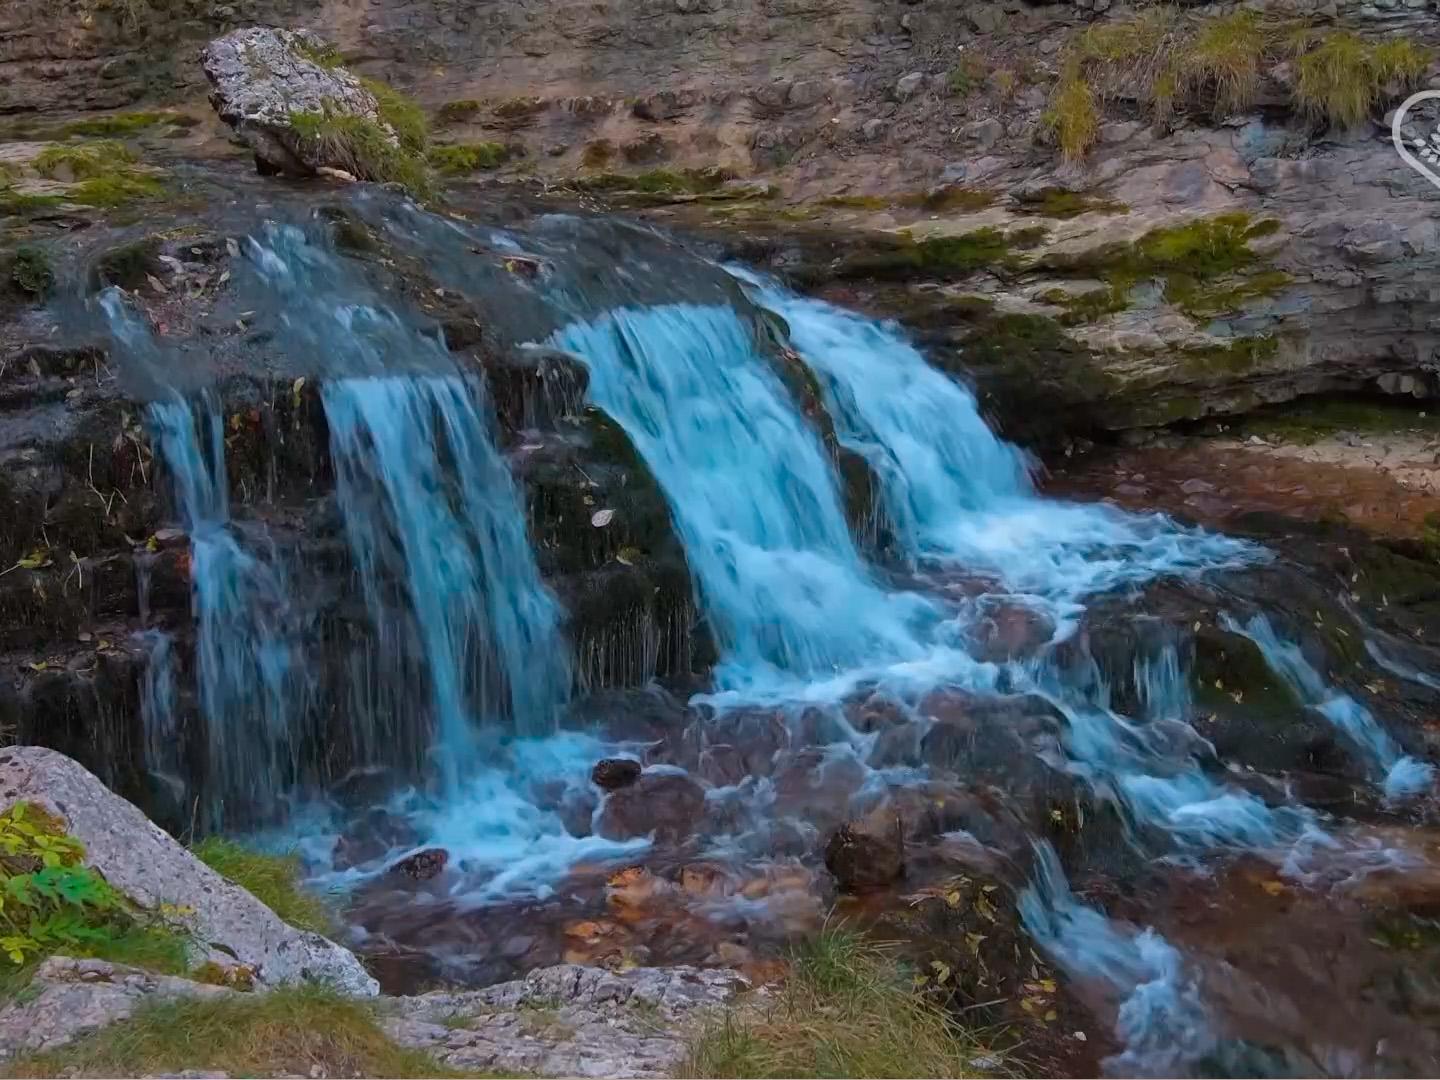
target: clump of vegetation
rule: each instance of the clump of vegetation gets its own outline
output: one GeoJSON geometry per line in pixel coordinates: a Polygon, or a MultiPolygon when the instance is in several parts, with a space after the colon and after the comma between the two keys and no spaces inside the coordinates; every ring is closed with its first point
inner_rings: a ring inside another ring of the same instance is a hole
{"type": "Polygon", "coordinates": [[[462,122],[476,115],[482,107],[481,101],[473,99],[461,99],[447,102],[442,104],[437,111],[439,117],[443,122],[450,123],[462,122]]]}
{"type": "Polygon", "coordinates": [[[507,149],[502,143],[483,141],[476,143],[435,145],[430,148],[427,155],[430,164],[440,172],[449,175],[464,175],[483,169],[493,169],[502,165],[508,155],[507,149]]]}
{"type": "Polygon", "coordinates": [[[65,200],[59,196],[50,194],[35,194],[18,191],[12,185],[0,185],[0,216],[21,215],[36,211],[53,208],[61,205],[65,200]]]}
{"type": "Polygon", "coordinates": [[[614,192],[635,192],[654,195],[700,195],[714,192],[734,176],[724,168],[708,167],[706,168],[677,170],[659,169],[633,175],[614,173],[605,173],[580,179],[575,184],[584,190],[614,192]]]}
{"type": "Polygon", "coordinates": [[[540,111],[546,106],[542,98],[530,96],[521,96],[504,100],[495,104],[492,108],[492,114],[497,118],[509,120],[516,120],[528,117],[540,111]]]}
{"type": "Polygon", "coordinates": [[[1186,366],[1203,374],[1218,371],[1232,374],[1242,374],[1251,370],[1262,362],[1275,356],[1279,349],[1279,339],[1269,336],[1242,337],[1224,346],[1200,347],[1183,350],[1186,366]]]}
{"type": "Polygon", "coordinates": [[[1074,39],[1063,57],[1061,76],[1046,115],[1046,127],[1067,161],[1081,160],[1097,139],[1100,111],[1107,102],[1119,99],[1136,102],[1152,119],[1163,123],[1177,110],[1204,110],[1218,117],[1245,110],[1255,103],[1265,70],[1293,58],[1296,66],[1295,103],[1313,122],[1348,128],[1360,122],[1382,101],[1415,87],[1430,62],[1430,51],[1404,38],[1370,42],[1346,30],[1300,29],[1250,11],[1187,20],[1175,9],[1160,7],[1128,19],[1091,25],[1074,39]]]}
{"type": "Polygon", "coordinates": [[[300,886],[301,868],[299,857],[292,855],[279,855],[252,850],[231,840],[212,836],[201,841],[192,849],[194,855],[224,877],[250,892],[285,921],[298,929],[326,933],[333,929],[333,918],[330,911],[320,898],[300,886]]]}
{"type": "Polygon", "coordinates": [[[831,207],[848,209],[881,210],[888,209],[891,204],[887,197],[876,195],[853,195],[838,195],[823,197],[819,201],[822,205],[831,207]]]}
{"type": "Polygon", "coordinates": [[[423,110],[415,100],[384,83],[374,79],[361,79],[362,84],[376,98],[380,120],[394,131],[403,150],[413,155],[422,155],[426,148],[429,136],[428,121],[423,110]]]}
{"type": "Polygon", "coordinates": [[[334,161],[360,179],[398,183],[416,195],[429,191],[429,180],[425,159],[421,154],[409,149],[383,126],[365,117],[331,112],[297,112],[289,114],[291,126],[310,154],[322,160],[334,161]]]}
{"type": "Polygon", "coordinates": [[[734,1011],[707,1024],[693,1045],[686,1073],[698,1077],[964,1077],[976,1071],[969,1063],[979,1055],[994,1056],[973,1033],[966,1030],[936,1002],[915,990],[910,975],[889,951],[854,934],[832,929],[793,953],[788,977],[772,1002],[758,1009],[734,1011]]]}
{"type": "Polygon", "coordinates": [[[1064,326],[1095,322],[1104,317],[1125,310],[1129,304],[1129,290],[1127,286],[1117,283],[1107,283],[1098,288],[1078,293],[1072,293],[1062,289],[1051,289],[1039,297],[1043,302],[1064,308],[1066,313],[1059,320],[1064,326]]]}
{"type": "Polygon", "coordinates": [[[5,278],[12,287],[22,293],[35,298],[44,298],[54,285],[54,275],[48,258],[44,251],[35,246],[25,245],[16,249],[5,267],[5,278]]]}
{"type": "Polygon", "coordinates": [[[168,925],[146,916],[93,870],[83,865],[84,846],[64,832],[62,825],[38,807],[20,801],[0,815],[0,894],[5,898],[0,913],[0,966],[11,964],[10,976],[61,949],[72,955],[97,957],[172,973],[184,972],[188,963],[189,939],[168,925]]]}
{"type": "Polygon", "coordinates": [[[990,190],[970,188],[955,184],[948,184],[929,191],[900,197],[900,205],[919,208],[929,211],[976,211],[987,208],[997,201],[997,194],[990,190]]]}
{"type": "Polygon", "coordinates": [[[1296,61],[1295,96],[1303,111],[1315,121],[1343,128],[1355,127],[1368,117],[1380,101],[1401,94],[1417,85],[1430,61],[1429,51],[1403,38],[1371,43],[1348,31],[1335,31],[1323,36],[1315,46],[1303,52],[1296,61]]]}
{"type": "Polygon", "coordinates": [[[153,198],[162,195],[165,190],[164,184],[154,176],[138,172],[118,172],[86,180],[70,190],[67,196],[70,200],[88,206],[107,209],[118,207],[135,200],[153,198]]]}
{"type": "Polygon", "coordinates": [[[877,242],[873,249],[849,256],[841,262],[836,272],[841,278],[904,278],[927,274],[945,277],[963,277],[982,269],[1012,269],[1019,265],[1017,251],[1033,247],[1042,242],[1048,230],[1041,226],[1004,231],[992,225],[960,234],[928,236],[916,242],[906,231],[885,243],[877,242]]]}
{"type": "Polygon", "coordinates": [[[963,54],[959,62],[947,72],[946,79],[947,88],[952,96],[965,97],[981,86],[990,75],[990,67],[983,57],[976,53],[968,52],[963,54]]]}
{"type": "Polygon", "coordinates": [[[1258,434],[1305,445],[1346,432],[1380,434],[1406,431],[1431,435],[1440,433],[1440,415],[1430,412],[1422,416],[1415,409],[1383,400],[1333,399],[1292,403],[1247,415],[1239,424],[1239,430],[1246,434],[1258,434]]]}
{"type": "Polygon", "coordinates": [[[1019,213],[1058,219],[1068,219],[1090,212],[1107,214],[1124,213],[1129,209],[1126,205],[1112,200],[1056,187],[1050,187],[1036,193],[1021,197],[1016,208],[1019,213]]]}
{"type": "Polygon", "coordinates": [[[121,137],[132,136],[149,128],[164,124],[186,125],[191,121],[179,113],[159,111],[132,111],[91,117],[65,124],[60,133],[65,136],[108,137],[121,137]]]}
{"type": "Polygon", "coordinates": [[[451,1077],[463,1075],[447,1069],[426,1054],[396,1046],[381,1030],[372,1005],[346,998],[324,987],[277,988],[264,994],[158,1002],[144,1006],[132,1016],[82,1038],[64,1049],[23,1058],[8,1065],[7,1075],[37,1077],[69,1075],[132,1076],[174,1074],[181,1070],[214,1070],[242,1076],[306,1075],[451,1077]]]}
{"type": "Polygon", "coordinates": [[[301,41],[294,44],[294,52],[323,68],[332,69],[342,66],[344,60],[339,50],[327,42],[320,42],[316,44],[301,41]]]}
{"type": "Polygon", "coordinates": [[[106,139],[75,145],[51,145],[34,158],[33,167],[42,175],[48,177],[80,180],[110,175],[137,161],[136,154],[121,142],[106,139]]]}

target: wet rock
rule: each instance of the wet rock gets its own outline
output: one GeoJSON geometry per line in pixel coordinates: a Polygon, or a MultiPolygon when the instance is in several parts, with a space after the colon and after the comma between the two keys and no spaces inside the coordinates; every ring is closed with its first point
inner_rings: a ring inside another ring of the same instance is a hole
{"type": "Polygon", "coordinates": [[[591,781],[604,790],[611,791],[627,787],[635,783],[640,777],[642,770],[641,762],[631,759],[604,759],[596,763],[591,774],[591,781]]]}
{"type": "Polygon", "coordinates": [[[163,903],[190,907],[194,938],[208,945],[213,959],[227,968],[237,963],[250,967],[259,983],[272,985],[323,978],[351,995],[374,996],[379,988],[353,954],[318,934],[302,932],[290,927],[249,892],[231,883],[189,853],[135,807],[106,789],[99,780],[73,760],[46,748],[28,746],[6,749],[0,756],[0,811],[19,801],[34,802],[65,823],[66,831],[85,845],[87,863],[103,874],[110,884],[144,907],[155,908],[163,903]]]}
{"type": "Polygon", "coordinates": [[[900,815],[892,808],[882,807],[861,819],[841,825],[828,839],[824,853],[825,864],[842,888],[848,891],[861,891],[885,886],[899,879],[904,873],[904,834],[900,815]]]}
{"type": "Polygon", "coordinates": [[[705,805],[704,789],[687,775],[679,771],[653,769],[643,773],[629,786],[610,793],[601,808],[596,827],[597,834],[607,839],[622,840],[651,836],[659,843],[676,843],[688,836],[703,814],[705,805]]]}
{"type": "Polygon", "coordinates": [[[403,859],[391,868],[391,873],[401,875],[417,881],[426,881],[438,876],[445,868],[449,861],[449,852],[442,848],[427,848],[403,859]]]}
{"type": "Polygon", "coordinates": [[[296,112],[362,118],[399,145],[393,130],[381,120],[377,99],[354,75],[340,67],[326,67],[313,58],[331,49],[324,39],[308,31],[295,31],[266,27],[251,27],[231,32],[209,43],[202,53],[202,66],[211,85],[210,101],[223,121],[231,126],[253,151],[259,166],[274,173],[303,176],[314,175],[321,166],[355,172],[357,163],[322,139],[302,140],[291,119],[296,112]]]}

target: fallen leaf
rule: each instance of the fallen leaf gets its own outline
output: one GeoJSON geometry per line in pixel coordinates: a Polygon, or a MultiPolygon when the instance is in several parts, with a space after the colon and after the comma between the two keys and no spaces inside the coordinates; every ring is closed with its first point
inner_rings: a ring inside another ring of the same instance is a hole
{"type": "Polygon", "coordinates": [[[615,510],[606,508],[596,511],[590,518],[592,526],[602,528],[609,525],[615,516],[615,510]]]}

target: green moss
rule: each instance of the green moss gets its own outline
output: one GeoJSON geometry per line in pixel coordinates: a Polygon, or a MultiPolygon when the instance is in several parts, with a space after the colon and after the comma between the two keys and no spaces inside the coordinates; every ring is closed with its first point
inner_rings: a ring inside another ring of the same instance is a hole
{"type": "Polygon", "coordinates": [[[1073,344],[1057,322],[1047,317],[1018,313],[1001,313],[993,316],[985,322],[981,330],[965,341],[965,352],[968,359],[981,364],[1003,364],[1021,354],[1057,354],[1073,344]]]}
{"type": "Polygon", "coordinates": [[[449,175],[464,175],[483,169],[494,169],[503,164],[508,155],[505,145],[495,142],[485,141],[476,143],[435,145],[430,148],[426,158],[439,172],[449,175]]]}
{"type": "Polygon", "coordinates": [[[734,177],[729,171],[714,167],[676,171],[661,169],[633,175],[616,173],[604,173],[579,179],[574,183],[583,190],[602,192],[632,192],[655,195],[695,195],[712,193],[734,177]]]}
{"type": "Polygon", "coordinates": [[[1277,354],[1279,347],[1279,339],[1269,336],[1239,338],[1226,346],[1190,348],[1181,351],[1186,368],[1201,374],[1222,373],[1229,375],[1244,374],[1277,354]]]}
{"type": "Polygon", "coordinates": [[[421,195],[429,191],[429,178],[424,158],[401,143],[397,144],[380,125],[360,116],[319,113],[292,113],[289,118],[292,127],[301,140],[309,145],[309,152],[321,160],[332,161],[362,180],[398,183],[414,194],[421,195]]]}
{"type": "Polygon", "coordinates": [[[0,186],[0,216],[16,216],[56,207],[66,201],[58,195],[25,193],[16,190],[10,185],[0,186]]]}
{"type": "Polygon", "coordinates": [[[330,932],[334,919],[322,899],[300,887],[301,866],[299,858],[293,855],[280,855],[252,850],[233,841],[218,837],[208,837],[193,848],[194,855],[224,877],[247,890],[285,921],[298,929],[323,933],[330,932]]]}
{"type": "Polygon", "coordinates": [[[1064,308],[1066,313],[1059,320],[1066,325],[1088,324],[1124,310],[1129,306],[1129,285],[1111,282],[1101,287],[1073,294],[1063,289],[1051,289],[1039,297],[1043,302],[1064,308]]]}
{"type": "Polygon", "coordinates": [[[971,319],[987,316],[994,311],[995,302],[987,297],[972,295],[963,295],[950,298],[946,306],[950,311],[962,318],[971,319]]]}
{"type": "Polygon", "coordinates": [[[40,248],[28,245],[19,247],[5,263],[5,278],[11,286],[20,292],[35,298],[42,298],[48,294],[54,283],[54,275],[47,255],[40,248]]]}
{"type": "Polygon", "coordinates": [[[544,108],[545,104],[544,100],[538,97],[528,96],[521,96],[503,100],[492,107],[492,114],[498,118],[513,120],[530,116],[544,108]]]}
{"type": "Polygon", "coordinates": [[[1288,272],[1269,270],[1248,275],[1233,283],[1207,286],[1186,275],[1173,274],[1167,284],[1166,298],[1190,317],[1202,321],[1239,309],[1250,300],[1273,296],[1293,281],[1288,272]]]}
{"type": "Polygon", "coordinates": [[[1087,213],[1117,214],[1127,212],[1129,208],[1124,204],[1100,197],[1096,197],[1062,188],[1052,187],[1022,198],[1016,207],[1019,213],[1059,219],[1068,219],[1087,213]]]}
{"type": "Polygon", "coordinates": [[[441,105],[437,111],[439,118],[445,123],[455,123],[467,120],[477,114],[482,108],[481,102],[474,99],[461,99],[447,102],[441,105]]]}
{"type": "Polygon", "coordinates": [[[161,111],[132,111],[91,117],[65,124],[61,129],[61,134],[68,136],[131,136],[152,127],[164,124],[182,124],[188,119],[181,114],[161,111]]]}
{"type": "Polygon", "coordinates": [[[340,67],[344,62],[342,55],[334,46],[328,43],[321,43],[317,45],[311,45],[303,42],[295,44],[294,51],[303,57],[323,68],[332,69],[340,67]]]}
{"type": "Polygon", "coordinates": [[[54,178],[58,176],[78,180],[109,176],[138,161],[135,153],[122,143],[112,140],[100,140],[76,145],[51,145],[34,158],[33,167],[43,176],[54,178]]]}
{"type": "Polygon", "coordinates": [[[1440,436],[1440,415],[1428,414],[1422,417],[1413,409],[1379,400],[1331,400],[1311,403],[1303,400],[1263,412],[1252,413],[1241,421],[1240,430],[1247,434],[1258,434],[1305,445],[1346,432],[1384,434],[1406,431],[1440,436]]]}
{"type": "Polygon", "coordinates": [[[155,177],[141,173],[116,173],[86,180],[71,189],[67,196],[71,201],[98,208],[115,208],[136,200],[155,198],[165,193],[164,184],[155,177]]]}

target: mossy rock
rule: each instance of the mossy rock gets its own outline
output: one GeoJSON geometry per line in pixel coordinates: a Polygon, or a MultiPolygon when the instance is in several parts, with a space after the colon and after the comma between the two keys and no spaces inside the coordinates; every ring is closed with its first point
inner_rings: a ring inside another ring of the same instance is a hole
{"type": "Polygon", "coordinates": [[[147,276],[159,274],[164,271],[164,264],[157,258],[163,249],[163,240],[157,236],[149,236],[105,251],[95,258],[90,267],[91,288],[97,290],[113,285],[128,290],[135,290],[145,283],[147,276]]]}

